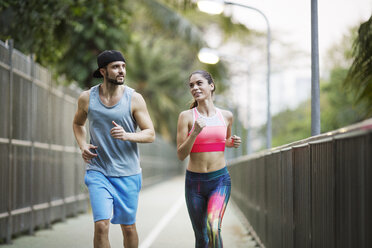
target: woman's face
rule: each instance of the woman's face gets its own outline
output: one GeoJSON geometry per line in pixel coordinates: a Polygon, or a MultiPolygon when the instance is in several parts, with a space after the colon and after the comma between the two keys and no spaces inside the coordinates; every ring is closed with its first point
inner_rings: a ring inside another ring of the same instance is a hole
{"type": "Polygon", "coordinates": [[[200,74],[193,74],[190,78],[189,82],[189,86],[190,92],[194,99],[197,101],[206,99],[211,98],[212,92],[214,88],[214,84],[209,84],[207,79],[206,79],[200,74]]]}

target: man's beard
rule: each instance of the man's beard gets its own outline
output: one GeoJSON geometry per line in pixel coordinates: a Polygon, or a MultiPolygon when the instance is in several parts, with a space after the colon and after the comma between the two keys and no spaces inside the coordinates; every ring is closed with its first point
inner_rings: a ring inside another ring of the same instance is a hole
{"type": "Polygon", "coordinates": [[[111,83],[115,85],[123,85],[125,80],[124,78],[122,82],[119,82],[115,79],[110,78],[108,75],[108,73],[106,73],[106,78],[109,83],[111,83]]]}

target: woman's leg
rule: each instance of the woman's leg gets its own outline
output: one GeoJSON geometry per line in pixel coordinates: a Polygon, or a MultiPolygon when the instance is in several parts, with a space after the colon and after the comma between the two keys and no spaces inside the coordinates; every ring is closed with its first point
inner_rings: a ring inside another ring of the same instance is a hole
{"type": "Polygon", "coordinates": [[[207,214],[207,228],[209,240],[209,247],[218,248],[222,248],[223,244],[221,234],[221,224],[226,207],[230,197],[231,189],[231,182],[229,174],[221,176],[217,186],[210,196],[208,201],[207,214]]]}
{"type": "Polygon", "coordinates": [[[202,196],[199,191],[201,182],[197,182],[186,179],[185,191],[185,195],[188,211],[193,228],[196,240],[195,245],[196,248],[208,248],[207,222],[207,199],[202,196]]]}

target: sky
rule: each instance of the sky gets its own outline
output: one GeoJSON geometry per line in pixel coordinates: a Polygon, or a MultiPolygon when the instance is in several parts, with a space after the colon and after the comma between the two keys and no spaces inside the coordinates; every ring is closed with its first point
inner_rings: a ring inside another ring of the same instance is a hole
{"type": "MultiPolygon", "coordinates": [[[[310,98],[311,92],[311,0],[229,0],[260,9],[267,17],[270,24],[273,41],[271,47],[272,58],[271,90],[271,113],[275,114],[288,108],[294,108],[301,102],[310,98]],[[294,59],[291,67],[291,61],[286,61],[287,66],[282,67],[276,57],[280,56],[281,48],[275,40],[289,44],[297,50],[303,52],[302,57],[294,59]]],[[[325,63],[328,49],[341,40],[350,28],[368,20],[372,13],[372,0],[318,0],[318,30],[320,77],[325,77],[327,73],[325,63]]],[[[248,116],[250,120],[249,125],[257,127],[265,123],[267,119],[266,114],[267,103],[266,78],[266,64],[261,62],[261,66],[256,65],[258,60],[253,59],[241,67],[250,67],[245,72],[241,70],[232,79],[231,96],[240,107],[239,114],[242,122],[247,124],[248,116]]],[[[233,17],[237,22],[246,24],[248,28],[266,32],[266,23],[261,15],[253,10],[235,6],[230,6],[225,9],[226,14],[233,13],[233,17]]],[[[230,55],[242,56],[238,50],[231,49],[230,55]]],[[[236,70],[236,64],[231,63],[236,70]]],[[[211,46],[217,46],[211,42],[211,46]]],[[[229,51],[225,49],[223,53],[229,51]]],[[[253,53],[258,51],[248,51],[253,53]]]]}

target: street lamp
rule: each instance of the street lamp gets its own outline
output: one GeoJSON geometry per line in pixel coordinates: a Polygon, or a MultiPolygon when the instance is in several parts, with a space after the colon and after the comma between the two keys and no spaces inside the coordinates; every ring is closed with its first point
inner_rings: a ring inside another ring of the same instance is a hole
{"type": "Polygon", "coordinates": [[[217,1],[205,0],[201,0],[197,2],[197,4],[198,8],[203,12],[210,14],[220,14],[223,12],[224,8],[224,1],[216,0],[217,1]]]}
{"type": "Polygon", "coordinates": [[[248,6],[243,4],[219,0],[214,1],[210,0],[201,0],[197,2],[197,4],[199,9],[204,12],[211,14],[219,14],[223,12],[224,5],[235,5],[240,7],[247,8],[253,10],[257,12],[264,17],[265,21],[267,25],[267,119],[266,142],[266,148],[271,148],[272,132],[271,122],[270,99],[270,73],[271,69],[270,62],[270,54],[271,32],[269,22],[266,16],[263,12],[256,8],[248,6]]]}
{"type": "Polygon", "coordinates": [[[218,53],[214,50],[209,48],[201,48],[198,54],[198,58],[202,63],[211,64],[215,64],[219,62],[219,57],[218,53]]]}

